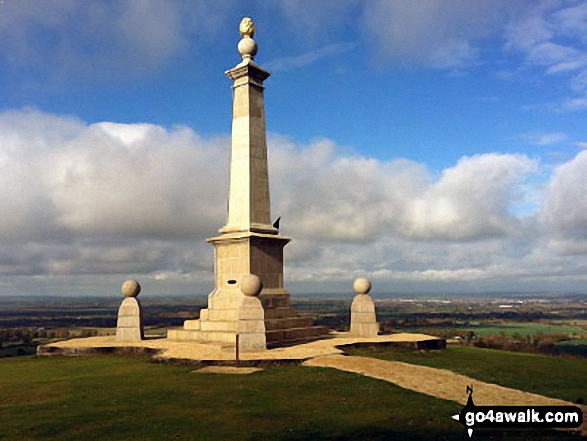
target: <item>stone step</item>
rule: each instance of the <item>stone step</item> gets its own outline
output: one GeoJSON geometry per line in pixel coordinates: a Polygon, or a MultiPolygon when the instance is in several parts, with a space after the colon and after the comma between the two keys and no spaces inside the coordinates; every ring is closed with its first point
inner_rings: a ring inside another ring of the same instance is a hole
{"type": "MultiPolygon", "coordinates": [[[[309,317],[289,317],[291,318],[279,319],[266,319],[264,323],[266,331],[296,329],[313,327],[313,318],[309,317]]],[[[238,329],[238,321],[219,321],[210,320],[206,321],[199,321],[199,327],[186,327],[185,323],[183,328],[187,330],[216,331],[236,332],[238,329]]]]}
{"type": "Polygon", "coordinates": [[[184,326],[182,327],[186,330],[200,330],[200,319],[195,319],[197,320],[188,320],[184,321],[184,326]]]}
{"type": "Polygon", "coordinates": [[[331,338],[326,335],[319,335],[312,337],[308,337],[301,339],[294,339],[278,341],[268,342],[267,345],[267,349],[272,349],[280,347],[285,347],[308,343],[326,338],[331,338]]]}
{"type": "Polygon", "coordinates": [[[291,340],[301,340],[328,335],[329,331],[328,328],[321,326],[308,326],[310,327],[294,328],[266,331],[266,338],[268,343],[281,342],[291,340]]]}
{"type": "Polygon", "coordinates": [[[283,329],[297,328],[312,327],[314,321],[312,317],[292,317],[288,318],[270,319],[265,319],[265,326],[267,331],[283,329]]]}
{"type": "Polygon", "coordinates": [[[238,326],[238,321],[231,320],[231,321],[208,320],[206,321],[200,321],[200,330],[206,332],[222,331],[227,332],[231,332],[236,333],[238,326]]]}
{"type": "Polygon", "coordinates": [[[235,332],[211,331],[187,330],[182,329],[169,329],[166,337],[171,340],[184,341],[206,341],[210,342],[233,343],[235,342],[236,334],[235,332]]]}
{"type": "Polygon", "coordinates": [[[208,313],[208,321],[234,321],[238,320],[238,315],[239,311],[237,307],[237,309],[210,309],[208,313]]]}
{"type": "MultiPolygon", "coordinates": [[[[236,331],[222,330],[208,330],[204,331],[200,330],[174,329],[169,329],[167,335],[170,340],[187,341],[194,341],[198,340],[202,341],[219,342],[234,344],[236,336],[236,331]]],[[[266,331],[266,338],[268,343],[286,342],[295,340],[306,341],[306,340],[327,335],[329,332],[328,328],[321,326],[306,326],[294,328],[270,330],[266,331]]]]}

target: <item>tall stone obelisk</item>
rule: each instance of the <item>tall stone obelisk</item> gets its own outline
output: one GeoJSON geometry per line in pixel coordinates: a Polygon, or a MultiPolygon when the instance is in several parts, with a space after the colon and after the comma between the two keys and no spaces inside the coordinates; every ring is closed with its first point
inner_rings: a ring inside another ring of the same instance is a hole
{"type": "Polygon", "coordinates": [[[240,25],[241,40],[237,46],[243,61],[225,73],[233,82],[233,107],[229,194],[227,225],[220,230],[221,235],[207,240],[215,246],[216,274],[216,290],[239,291],[230,280],[238,280],[243,276],[250,273],[259,276],[263,284],[263,290],[260,297],[264,305],[273,306],[289,304],[289,295],[283,286],[283,247],[291,240],[278,235],[278,230],[271,225],[264,97],[264,81],[270,74],[253,61],[257,51],[257,45],[253,38],[255,29],[251,18],[244,18],[240,25]]]}
{"type": "Polygon", "coordinates": [[[186,320],[183,329],[168,331],[168,339],[216,341],[233,343],[238,329],[239,309],[244,295],[240,288],[240,281],[250,273],[259,277],[263,287],[259,297],[264,308],[267,343],[300,340],[327,334],[327,329],[314,326],[311,318],[299,317],[294,309],[290,307],[290,295],[284,287],[283,274],[283,248],[291,239],[279,235],[278,229],[271,224],[264,99],[264,81],[271,75],[253,61],[257,52],[257,44],[253,39],[255,28],[251,18],[244,18],[239,27],[242,38],[237,46],[243,60],[225,74],[233,80],[233,110],[229,194],[227,224],[219,230],[220,235],[206,240],[215,247],[215,289],[208,297],[208,308],[201,310],[199,320],[186,320]]]}

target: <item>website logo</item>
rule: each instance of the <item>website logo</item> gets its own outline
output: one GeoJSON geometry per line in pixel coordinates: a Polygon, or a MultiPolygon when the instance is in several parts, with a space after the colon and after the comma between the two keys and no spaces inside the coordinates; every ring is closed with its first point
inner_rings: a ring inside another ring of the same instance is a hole
{"type": "Polygon", "coordinates": [[[468,436],[472,438],[473,430],[482,428],[499,429],[544,428],[557,428],[566,429],[579,428],[583,421],[583,410],[576,406],[476,406],[473,401],[473,386],[467,386],[468,399],[466,404],[457,415],[451,417],[467,428],[468,436]]]}

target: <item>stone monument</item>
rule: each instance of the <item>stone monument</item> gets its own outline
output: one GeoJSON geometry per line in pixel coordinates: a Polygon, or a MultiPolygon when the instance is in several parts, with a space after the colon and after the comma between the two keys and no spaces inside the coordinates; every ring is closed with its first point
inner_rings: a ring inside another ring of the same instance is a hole
{"type": "Polygon", "coordinates": [[[139,284],[136,280],[127,280],[122,286],[122,292],[125,297],[119,309],[117,324],[116,341],[139,341],[144,339],[142,311],[141,305],[137,298],[140,292],[141,288],[139,284]]]}
{"type": "Polygon", "coordinates": [[[351,317],[350,334],[354,337],[373,337],[377,336],[379,329],[379,325],[376,321],[375,306],[373,301],[368,294],[371,288],[371,284],[369,280],[365,278],[357,278],[354,283],[354,289],[356,294],[351,306],[351,317]]]}
{"type": "Polygon", "coordinates": [[[271,224],[264,100],[264,82],[270,74],[253,61],[258,50],[257,44],[253,39],[255,28],[251,18],[243,18],[239,28],[242,38],[237,46],[243,61],[225,73],[233,82],[233,102],[232,133],[227,224],[219,230],[220,235],[206,240],[215,247],[215,288],[208,298],[208,308],[201,310],[199,319],[185,321],[183,329],[169,330],[167,338],[181,340],[215,341],[234,344],[239,325],[239,312],[244,295],[239,286],[247,275],[252,274],[258,276],[262,284],[262,289],[258,297],[264,309],[266,341],[268,345],[312,339],[329,333],[326,328],[314,326],[312,318],[300,317],[290,305],[290,295],[284,287],[283,274],[283,248],[291,239],[280,235],[278,229],[271,224]]]}

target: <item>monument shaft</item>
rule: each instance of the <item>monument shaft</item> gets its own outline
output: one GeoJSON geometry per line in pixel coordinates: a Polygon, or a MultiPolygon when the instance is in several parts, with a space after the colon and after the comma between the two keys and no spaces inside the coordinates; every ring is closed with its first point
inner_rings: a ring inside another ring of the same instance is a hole
{"type": "Polygon", "coordinates": [[[264,287],[260,298],[264,304],[289,306],[289,296],[283,287],[283,248],[290,239],[278,235],[278,230],[270,224],[270,200],[267,155],[263,81],[269,77],[268,73],[249,59],[245,60],[225,73],[233,80],[233,112],[228,213],[227,225],[220,229],[220,236],[208,239],[215,247],[215,282],[216,290],[238,290],[237,284],[230,281],[237,281],[247,274],[254,274],[260,277],[264,287]]]}
{"type": "Polygon", "coordinates": [[[276,233],[275,229],[270,226],[270,201],[267,156],[265,115],[263,89],[263,82],[270,74],[251,62],[245,62],[225,73],[234,80],[233,91],[233,110],[231,160],[229,194],[228,223],[220,232],[249,231],[255,231],[276,233]]]}

